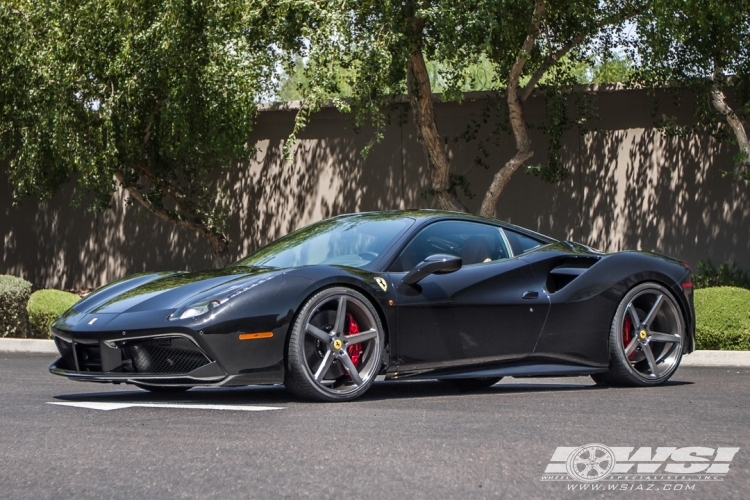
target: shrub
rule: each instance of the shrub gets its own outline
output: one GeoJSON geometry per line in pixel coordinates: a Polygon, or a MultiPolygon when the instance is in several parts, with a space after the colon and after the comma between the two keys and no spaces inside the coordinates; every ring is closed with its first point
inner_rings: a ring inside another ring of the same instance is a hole
{"type": "Polygon", "coordinates": [[[696,349],[733,350],[750,350],[750,290],[734,287],[715,287],[696,290],[695,295],[696,325],[696,349]]]}
{"type": "Polygon", "coordinates": [[[721,264],[717,270],[710,260],[701,260],[698,265],[698,271],[694,276],[694,282],[697,288],[719,287],[726,286],[750,289],[750,273],[744,271],[738,268],[735,263],[731,263],[726,261],[721,264]]]}
{"type": "Polygon", "coordinates": [[[67,292],[59,290],[40,290],[33,293],[28,302],[28,314],[34,337],[41,338],[51,338],[50,327],[58,317],[79,300],[77,295],[67,292]]]}
{"type": "Polygon", "coordinates": [[[0,337],[13,337],[24,338],[29,335],[30,331],[26,308],[31,292],[31,283],[14,276],[0,275],[0,337]]]}

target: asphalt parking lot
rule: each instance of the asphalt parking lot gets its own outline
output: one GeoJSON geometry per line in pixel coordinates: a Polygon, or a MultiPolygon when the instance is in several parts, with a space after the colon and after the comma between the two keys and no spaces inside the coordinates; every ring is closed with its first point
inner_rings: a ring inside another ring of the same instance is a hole
{"type": "Polygon", "coordinates": [[[316,404],[299,402],[277,387],[195,389],[178,396],[158,395],[127,387],[72,382],[49,374],[50,355],[0,354],[0,498],[389,498],[749,498],[750,490],[750,370],[735,368],[680,368],[668,386],[644,389],[599,389],[588,378],[508,379],[480,393],[461,394],[437,382],[378,382],[363,399],[347,404],[316,404]],[[722,481],[621,481],[617,490],[578,490],[583,483],[541,480],[557,446],[575,447],[596,442],[613,447],[740,447],[722,481]],[[47,403],[85,404],[88,408],[47,403]]]}

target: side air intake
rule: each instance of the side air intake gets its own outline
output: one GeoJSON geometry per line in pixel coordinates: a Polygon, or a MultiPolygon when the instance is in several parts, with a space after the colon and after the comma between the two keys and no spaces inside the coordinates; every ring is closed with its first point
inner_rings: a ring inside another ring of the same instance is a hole
{"type": "Polygon", "coordinates": [[[548,277],[546,286],[549,293],[554,293],[562,289],[588,270],[599,261],[599,257],[578,257],[574,258],[569,258],[560,263],[550,270],[548,277]]]}

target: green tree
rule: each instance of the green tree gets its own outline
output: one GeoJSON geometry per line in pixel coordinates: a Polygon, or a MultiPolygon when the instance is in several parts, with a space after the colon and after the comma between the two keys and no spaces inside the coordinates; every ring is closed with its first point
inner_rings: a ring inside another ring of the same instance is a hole
{"type": "MultiPolygon", "coordinates": [[[[333,100],[340,110],[353,111],[358,122],[368,120],[376,125],[376,140],[380,135],[393,94],[408,93],[418,137],[424,148],[433,193],[440,208],[463,211],[467,210],[456,193],[465,180],[453,172],[435,117],[432,96],[436,79],[429,69],[429,63],[438,68],[444,100],[460,100],[465,84],[467,71],[473,66],[485,64],[494,69],[491,88],[504,94],[510,129],[516,140],[516,154],[498,168],[484,195],[480,214],[494,217],[498,199],[513,174],[534,155],[523,113],[524,102],[540,84],[546,89],[556,89],[576,83],[576,69],[580,63],[591,64],[591,47],[607,54],[618,30],[643,7],[645,0],[467,0],[458,5],[450,0],[347,0],[335,2],[320,0],[298,3],[311,21],[299,34],[309,42],[304,52],[311,62],[306,84],[302,90],[305,105],[298,115],[295,132],[305,126],[313,112],[340,89],[339,68],[347,69],[345,82],[352,91],[351,101],[333,100]]],[[[544,176],[553,179],[559,175],[553,172],[544,176]]],[[[549,129],[555,129],[555,119],[549,129]]]]}
{"type": "MultiPolygon", "coordinates": [[[[453,65],[459,64],[458,58],[463,57],[462,48],[472,46],[479,47],[487,58],[496,65],[499,90],[503,91],[507,107],[508,125],[515,139],[516,153],[497,169],[483,197],[479,214],[494,218],[498,200],[514,174],[535,155],[524,116],[524,103],[539,86],[548,100],[548,132],[553,151],[560,139],[565,124],[559,113],[565,113],[565,94],[576,82],[576,69],[582,63],[591,64],[591,53],[608,54],[625,22],[635,16],[644,8],[645,0],[536,0],[514,1],[475,0],[458,14],[459,37],[446,37],[441,53],[453,65]]],[[[550,154],[547,165],[541,169],[546,180],[557,180],[565,174],[555,154],[550,154]]],[[[433,10],[451,17],[449,2],[437,2],[433,10]]]]}
{"type": "Polygon", "coordinates": [[[298,56],[293,59],[291,64],[281,73],[278,86],[277,99],[282,102],[294,101],[302,99],[302,95],[299,90],[309,84],[304,74],[305,65],[302,57],[298,56]]]}
{"type": "MultiPolygon", "coordinates": [[[[641,59],[636,72],[638,81],[645,86],[672,89],[681,93],[685,87],[694,91],[696,123],[687,129],[706,129],[720,139],[729,140],[738,146],[739,151],[735,158],[737,176],[750,180],[750,144],[743,121],[750,117],[750,55],[748,50],[750,37],[750,0],[653,0],[637,21],[636,49],[641,59]],[[730,92],[733,100],[727,99],[730,92]]],[[[668,133],[685,133],[685,127],[678,127],[674,118],[663,114],[659,118],[660,123],[668,133]]]]}
{"type": "MultiPolygon", "coordinates": [[[[276,98],[281,102],[295,101],[303,99],[302,90],[309,86],[309,81],[306,75],[306,64],[302,58],[298,55],[292,59],[291,66],[281,72],[279,80],[276,98]]],[[[466,68],[464,72],[464,82],[460,89],[464,92],[479,91],[486,91],[492,89],[495,70],[491,63],[485,59],[466,68]]],[[[446,70],[441,64],[428,61],[427,66],[432,91],[436,94],[442,94],[446,91],[444,79],[442,75],[446,70]]],[[[330,95],[329,98],[341,97],[349,98],[353,95],[344,82],[345,78],[340,77],[340,94],[330,95]]],[[[590,79],[580,81],[582,83],[590,83],[590,79]]],[[[586,71],[582,66],[581,72],[586,71]]],[[[583,79],[588,78],[582,74],[583,79]]]]}
{"type": "Polygon", "coordinates": [[[422,2],[411,0],[403,2],[395,0],[348,0],[342,1],[315,0],[292,2],[306,20],[298,35],[307,43],[297,45],[307,62],[304,70],[306,83],[299,89],[303,99],[303,106],[298,113],[292,138],[308,123],[310,116],[333,96],[333,103],[342,111],[353,112],[356,126],[370,121],[375,127],[375,140],[380,140],[393,96],[406,93],[408,87],[419,138],[425,149],[433,191],[441,207],[466,211],[456,193],[456,182],[451,176],[447,154],[435,123],[429,75],[423,51],[435,52],[437,40],[425,34],[425,18],[419,14],[422,2]]]}
{"type": "Polygon", "coordinates": [[[2,160],[8,162],[8,173],[17,200],[26,195],[42,199],[51,198],[62,184],[72,180],[77,187],[73,202],[87,201],[93,209],[107,209],[118,185],[126,191],[131,202],[140,204],[161,219],[200,233],[209,243],[218,264],[224,264],[229,240],[225,231],[226,210],[215,182],[217,171],[247,159],[247,140],[256,112],[256,102],[271,90],[274,52],[265,38],[271,29],[269,10],[251,1],[183,0],[6,0],[0,7],[0,77],[2,160]]]}
{"type": "Polygon", "coordinates": [[[631,83],[633,80],[634,64],[632,58],[627,54],[615,53],[609,54],[605,54],[604,57],[591,57],[588,61],[575,63],[571,70],[572,75],[578,84],[600,84],[631,83]]]}

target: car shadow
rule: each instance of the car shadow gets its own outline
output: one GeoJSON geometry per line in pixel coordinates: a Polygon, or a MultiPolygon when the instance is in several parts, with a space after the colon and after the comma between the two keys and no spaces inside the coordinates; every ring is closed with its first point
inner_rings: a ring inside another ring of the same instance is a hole
{"type": "MultiPolygon", "coordinates": [[[[140,389],[68,394],[54,396],[55,400],[71,402],[148,403],[228,404],[278,405],[303,402],[292,395],[281,385],[259,386],[196,388],[180,393],[153,393],[140,389]]],[[[550,382],[544,379],[514,379],[509,382],[504,381],[486,389],[467,392],[462,392],[449,385],[435,380],[413,381],[389,381],[377,382],[356,402],[443,397],[463,397],[471,395],[501,395],[570,392],[568,391],[639,390],[643,388],[612,388],[583,383],[550,382]]],[[[647,390],[656,390],[692,384],[686,381],[670,381],[662,385],[647,390]]]]}

